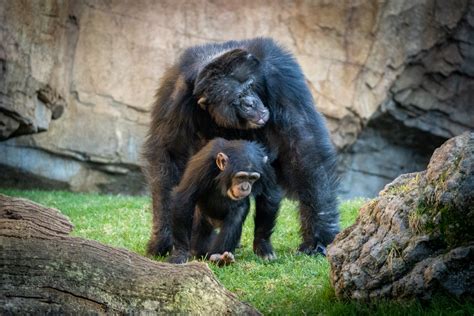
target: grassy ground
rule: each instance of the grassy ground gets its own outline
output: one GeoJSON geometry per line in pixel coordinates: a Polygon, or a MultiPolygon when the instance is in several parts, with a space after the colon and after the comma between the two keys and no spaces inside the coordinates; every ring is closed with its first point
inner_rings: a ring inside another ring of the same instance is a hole
{"type": "MultiPolygon", "coordinates": [[[[240,299],[249,302],[266,315],[361,315],[474,315],[474,301],[461,302],[451,298],[439,297],[426,304],[415,301],[401,303],[381,302],[374,304],[363,304],[337,300],[329,282],[329,264],[324,257],[312,257],[296,254],[295,250],[299,243],[298,222],[296,204],[286,200],[282,206],[273,238],[273,243],[278,256],[276,261],[269,263],[259,260],[251,251],[253,223],[251,216],[246,220],[242,241],[242,248],[237,251],[236,256],[237,264],[222,268],[211,267],[224,286],[238,295],[240,299]]],[[[144,248],[148,238],[151,220],[150,201],[147,197],[132,197],[62,192],[24,191],[0,189],[0,193],[27,198],[42,204],[60,209],[64,214],[68,215],[75,226],[73,235],[96,240],[109,245],[126,248],[144,255],[144,248]]],[[[341,203],[341,223],[343,227],[352,225],[363,200],[353,200],[341,203]]]]}

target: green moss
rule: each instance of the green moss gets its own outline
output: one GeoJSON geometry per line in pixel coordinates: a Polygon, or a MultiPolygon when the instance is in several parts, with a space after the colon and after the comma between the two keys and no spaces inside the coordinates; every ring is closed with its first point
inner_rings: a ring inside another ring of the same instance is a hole
{"type": "Polygon", "coordinates": [[[414,234],[416,235],[420,234],[424,232],[423,225],[423,221],[424,217],[422,212],[417,208],[410,212],[408,216],[409,226],[414,234]]]}
{"type": "Polygon", "coordinates": [[[390,195],[402,195],[411,191],[415,188],[419,181],[419,173],[418,173],[410,178],[406,179],[405,178],[402,182],[392,186],[388,189],[386,193],[390,195]]]}
{"type": "Polygon", "coordinates": [[[445,183],[449,175],[449,173],[450,169],[448,168],[444,170],[441,174],[438,179],[438,183],[442,186],[444,186],[445,183]]]}
{"type": "Polygon", "coordinates": [[[410,227],[416,227],[417,231],[433,235],[437,235],[446,243],[449,248],[452,248],[474,239],[474,218],[472,218],[472,214],[469,216],[468,210],[460,210],[450,205],[438,205],[428,204],[424,201],[420,201],[416,209],[410,214],[409,219],[410,227]],[[423,220],[417,220],[423,218],[423,220]]]}
{"type": "Polygon", "coordinates": [[[440,230],[443,237],[447,243],[451,247],[455,247],[460,245],[468,241],[472,241],[474,238],[474,218],[469,218],[469,216],[466,217],[468,210],[459,210],[449,206],[444,206],[439,209],[440,219],[440,230]]]}
{"type": "Polygon", "coordinates": [[[399,185],[391,187],[390,187],[387,193],[391,195],[399,195],[407,192],[410,190],[410,186],[407,184],[401,184],[403,185],[399,185]]]}
{"type": "Polygon", "coordinates": [[[395,259],[399,258],[404,261],[402,254],[403,249],[397,244],[394,241],[386,250],[387,256],[386,254],[386,259],[387,265],[393,276],[393,268],[395,259]]]}

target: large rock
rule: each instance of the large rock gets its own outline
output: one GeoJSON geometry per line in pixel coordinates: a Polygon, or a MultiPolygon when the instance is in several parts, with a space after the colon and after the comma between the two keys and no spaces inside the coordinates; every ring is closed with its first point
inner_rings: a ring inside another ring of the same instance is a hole
{"type": "Polygon", "coordinates": [[[428,299],[435,293],[443,292],[458,296],[474,295],[474,132],[468,132],[451,139],[434,152],[426,171],[402,175],[386,186],[377,198],[365,204],[361,209],[356,223],[339,234],[328,250],[328,256],[331,266],[331,280],[337,296],[358,299],[419,297],[428,299]]]}
{"type": "MultiPolygon", "coordinates": [[[[416,135],[435,134],[442,141],[474,126],[467,118],[472,112],[471,81],[474,64],[472,49],[473,0],[441,1],[430,0],[376,1],[286,1],[278,2],[267,0],[223,1],[155,1],[112,2],[47,0],[43,1],[0,1],[0,139],[9,139],[0,143],[0,181],[28,185],[34,182],[10,178],[16,174],[27,175],[47,185],[53,182],[71,190],[141,192],[144,186],[139,170],[139,150],[145,134],[154,93],[165,68],[169,66],[186,47],[207,42],[270,35],[290,49],[301,64],[319,108],[326,117],[334,142],[344,153],[343,157],[349,171],[344,181],[349,188],[362,181],[362,195],[372,195],[398,172],[397,165],[411,171],[422,167],[429,157],[421,153],[416,164],[406,165],[413,149],[402,142],[395,147],[390,145],[399,140],[399,133],[381,138],[385,145],[403,159],[394,159],[400,164],[390,167],[393,161],[385,157],[377,158],[378,169],[372,172],[359,162],[365,160],[370,138],[361,133],[369,121],[375,126],[377,113],[389,113],[391,126],[399,122],[411,127],[416,135]],[[135,184],[131,190],[120,183],[129,176],[135,184]],[[55,172],[57,164],[68,172],[55,172]],[[359,137],[361,142],[352,147],[359,137]]],[[[379,133],[377,127],[370,135],[379,133]]],[[[385,130],[386,124],[377,124],[385,130]]]]}

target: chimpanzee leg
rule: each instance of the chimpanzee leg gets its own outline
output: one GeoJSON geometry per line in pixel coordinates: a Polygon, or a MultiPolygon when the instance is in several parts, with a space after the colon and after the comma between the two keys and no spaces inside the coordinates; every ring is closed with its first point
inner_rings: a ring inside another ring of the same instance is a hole
{"type": "Polygon", "coordinates": [[[277,258],[273,250],[270,238],[273,231],[280,204],[282,198],[282,194],[280,188],[276,188],[271,192],[256,197],[255,229],[253,247],[254,253],[266,260],[272,260],[277,258]]]}
{"type": "Polygon", "coordinates": [[[249,199],[248,198],[240,204],[237,208],[230,209],[220,229],[220,231],[216,238],[215,238],[209,251],[209,254],[221,254],[225,252],[234,252],[240,240],[242,232],[243,224],[247,215],[249,211],[250,205],[249,199]]]}
{"type": "Polygon", "coordinates": [[[214,228],[200,211],[198,207],[196,207],[191,240],[191,252],[193,256],[200,257],[205,257],[208,253],[211,245],[216,236],[216,233],[214,228]]]}
{"type": "Polygon", "coordinates": [[[325,254],[325,247],[332,242],[335,236],[339,231],[339,214],[337,204],[336,192],[333,181],[328,174],[326,168],[321,166],[306,176],[315,178],[302,181],[298,191],[300,206],[301,232],[302,232],[303,242],[299,247],[299,251],[309,254],[314,254],[318,252],[325,254]]]}

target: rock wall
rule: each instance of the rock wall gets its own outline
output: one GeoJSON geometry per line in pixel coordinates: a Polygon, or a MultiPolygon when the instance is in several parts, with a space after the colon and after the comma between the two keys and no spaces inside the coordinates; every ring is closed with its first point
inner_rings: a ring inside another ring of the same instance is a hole
{"type": "Polygon", "coordinates": [[[372,195],[400,173],[424,168],[431,151],[444,140],[474,126],[472,118],[473,25],[474,0],[440,1],[430,0],[400,1],[271,1],[267,0],[221,1],[70,1],[48,0],[44,1],[4,1],[0,3],[0,128],[0,181],[5,185],[61,187],[73,190],[138,193],[144,190],[144,181],[139,170],[141,143],[146,130],[150,105],[164,69],[175,61],[179,53],[189,46],[206,42],[248,38],[256,36],[271,36],[294,52],[304,71],[318,107],[326,117],[335,144],[342,152],[343,196],[372,195]],[[424,140],[428,135],[435,143],[418,148],[416,139],[424,140]],[[413,141],[407,143],[405,129],[413,141]]]}
{"type": "MultiPolygon", "coordinates": [[[[368,120],[367,124],[354,144],[343,149],[341,169],[345,171],[342,182],[342,192],[345,197],[364,196],[374,196],[388,182],[403,173],[424,170],[434,149],[440,146],[444,141],[465,131],[474,129],[474,11],[474,2],[470,1],[463,16],[446,36],[428,49],[422,50],[408,59],[401,72],[388,90],[386,98],[368,120]]],[[[433,16],[445,21],[440,15],[449,15],[452,10],[446,8],[433,16]]],[[[411,13],[413,17],[417,16],[416,11],[411,13]]]]}

